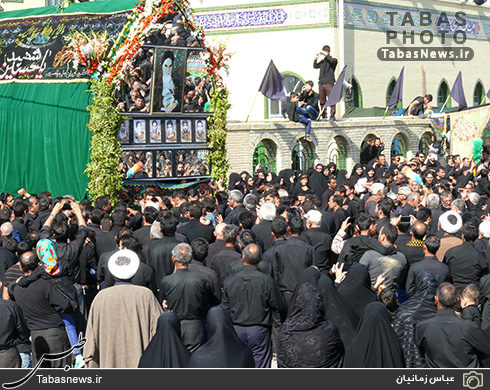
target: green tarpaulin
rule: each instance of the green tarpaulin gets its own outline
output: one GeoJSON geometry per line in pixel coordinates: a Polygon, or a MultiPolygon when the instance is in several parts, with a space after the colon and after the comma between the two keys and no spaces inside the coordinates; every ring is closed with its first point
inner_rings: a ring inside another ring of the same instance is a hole
{"type": "MultiPolygon", "coordinates": [[[[89,160],[90,134],[87,127],[89,116],[87,108],[91,101],[91,96],[87,91],[89,83],[33,83],[0,83],[0,151],[1,155],[0,192],[9,192],[15,195],[18,189],[24,188],[30,193],[37,193],[47,190],[52,192],[53,196],[72,195],[78,200],[83,199],[87,194],[88,178],[83,173],[89,160]]],[[[62,12],[66,13],[108,13],[135,8],[135,0],[111,0],[109,1],[88,2],[71,5],[62,12]]],[[[38,15],[47,15],[59,13],[55,6],[0,13],[0,19],[20,18],[38,15]]]]}

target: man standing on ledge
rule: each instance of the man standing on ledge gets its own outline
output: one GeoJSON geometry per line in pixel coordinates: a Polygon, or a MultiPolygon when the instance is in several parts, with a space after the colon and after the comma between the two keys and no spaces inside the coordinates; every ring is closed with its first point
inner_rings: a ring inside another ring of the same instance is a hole
{"type": "MultiPolygon", "coordinates": [[[[327,119],[327,113],[324,107],[327,98],[330,94],[335,82],[335,70],[338,63],[338,60],[330,55],[330,46],[324,45],[321,52],[316,55],[313,65],[313,68],[320,69],[319,81],[320,108],[322,111],[322,117],[327,119]]],[[[334,121],[336,109],[335,104],[330,107],[330,116],[329,120],[334,121]]]]}

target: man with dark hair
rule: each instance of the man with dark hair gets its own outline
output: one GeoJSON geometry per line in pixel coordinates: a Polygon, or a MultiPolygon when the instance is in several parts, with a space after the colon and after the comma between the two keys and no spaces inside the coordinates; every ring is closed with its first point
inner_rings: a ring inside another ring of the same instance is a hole
{"type": "Polygon", "coordinates": [[[112,251],[116,250],[115,243],[115,237],[119,231],[123,229],[126,225],[127,219],[127,215],[124,211],[116,210],[110,215],[111,221],[111,229],[109,232],[105,232],[101,233],[97,239],[96,244],[96,252],[99,259],[103,253],[112,251]]]}
{"type": "Polygon", "coordinates": [[[182,227],[178,228],[178,232],[186,236],[189,242],[193,242],[192,241],[197,238],[204,238],[210,243],[214,242],[215,238],[213,233],[214,229],[211,224],[205,225],[199,221],[202,215],[202,206],[199,201],[195,201],[190,204],[189,209],[189,222],[182,227]]]}
{"type": "Polygon", "coordinates": [[[221,301],[222,293],[221,288],[218,277],[215,271],[210,268],[206,267],[203,263],[207,256],[208,252],[209,245],[206,240],[202,238],[198,238],[191,242],[192,254],[192,259],[187,268],[192,272],[196,272],[200,274],[205,277],[208,283],[211,288],[213,295],[213,300],[212,305],[218,305],[221,301]]]}
{"type": "Polygon", "coordinates": [[[449,269],[447,265],[439,261],[435,256],[440,246],[440,239],[435,235],[428,235],[425,239],[423,248],[425,256],[423,260],[411,265],[408,270],[408,274],[406,284],[406,288],[407,296],[410,297],[414,295],[416,291],[416,282],[419,277],[421,277],[424,272],[429,272],[433,274],[438,284],[449,281],[449,269]]]}
{"type": "Polygon", "coordinates": [[[427,94],[424,96],[419,96],[414,99],[410,104],[405,111],[403,115],[406,116],[418,116],[421,112],[423,113],[426,107],[430,108],[429,104],[432,100],[433,98],[431,94],[427,94]]]}
{"type": "Polygon", "coordinates": [[[180,320],[181,330],[181,338],[186,347],[192,352],[198,348],[204,341],[204,333],[203,322],[212,303],[212,291],[205,277],[196,272],[192,272],[187,268],[192,259],[192,250],[191,246],[185,243],[179,243],[172,251],[172,260],[175,266],[175,272],[161,279],[160,284],[160,301],[163,301],[163,306],[166,310],[175,312],[178,316],[180,320]]]}
{"type": "Polygon", "coordinates": [[[26,201],[28,208],[27,212],[24,219],[25,226],[30,230],[30,228],[34,228],[35,224],[34,226],[35,221],[39,214],[39,201],[37,197],[33,195],[30,195],[26,200],[26,201]]]}
{"type": "Polygon", "coordinates": [[[299,94],[293,91],[291,92],[289,97],[289,101],[285,102],[282,109],[282,115],[285,119],[286,117],[292,122],[301,123],[305,125],[305,139],[310,140],[311,123],[311,119],[305,116],[298,110],[299,94]]]}
{"type": "Polygon", "coordinates": [[[159,220],[152,223],[150,234],[152,238],[151,242],[148,248],[147,264],[155,271],[155,278],[157,283],[165,276],[172,274],[174,271],[174,266],[171,253],[174,247],[180,243],[175,236],[178,221],[172,213],[165,213],[159,220]]]}
{"type": "Polygon", "coordinates": [[[299,217],[293,217],[288,223],[288,231],[290,236],[284,244],[277,247],[275,256],[272,260],[272,269],[273,277],[284,296],[288,306],[298,282],[302,271],[307,268],[313,265],[318,266],[315,249],[306,243],[301,238],[301,234],[304,229],[303,220],[299,217]]]}
{"type": "MultiPolygon", "coordinates": [[[[329,203],[331,196],[335,194],[335,191],[337,187],[337,180],[335,176],[333,175],[329,175],[326,179],[328,189],[322,194],[322,204],[321,206],[323,210],[327,210],[329,207],[329,203]]],[[[328,232],[331,234],[334,232],[328,232]]]]}
{"type": "Polygon", "coordinates": [[[103,211],[107,214],[109,215],[111,213],[112,209],[111,201],[109,197],[107,196],[100,196],[95,199],[94,203],[94,207],[95,209],[99,209],[103,211]]]}
{"type": "Polygon", "coordinates": [[[445,282],[439,285],[435,298],[435,302],[438,310],[435,316],[417,323],[415,330],[415,342],[421,354],[425,359],[429,368],[478,368],[483,367],[482,361],[490,356],[490,337],[482,331],[480,327],[474,322],[462,319],[455,314],[454,309],[458,302],[458,296],[457,289],[451,283],[445,282]]]}
{"type": "Polygon", "coordinates": [[[54,246],[55,250],[63,269],[63,274],[67,276],[74,283],[77,293],[77,301],[81,313],[85,313],[85,301],[83,297],[83,289],[80,283],[81,272],[79,258],[84,244],[88,234],[88,230],[79,205],[76,202],[69,199],[64,199],[54,206],[52,212],[40,232],[40,239],[50,239],[54,238],[54,246]],[[68,225],[63,223],[61,224],[53,224],[58,214],[62,213],[63,208],[69,204],[72,212],[77,221],[76,229],[76,233],[73,238],[68,236],[68,225]]]}
{"type": "Polygon", "coordinates": [[[92,229],[95,233],[97,239],[102,232],[100,225],[101,225],[102,218],[104,217],[105,213],[103,210],[94,208],[90,214],[90,218],[87,224],[87,228],[92,229]]]}
{"type": "MultiPolygon", "coordinates": [[[[20,307],[25,318],[31,335],[32,347],[32,366],[36,365],[44,353],[59,353],[70,349],[70,344],[63,320],[58,312],[64,312],[69,313],[73,310],[68,298],[56,288],[54,284],[43,278],[38,278],[26,287],[21,287],[16,283],[12,283],[9,288],[10,296],[14,298],[17,303],[20,307]]],[[[25,252],[21,258],[20,264],[25,277],[29,275],[36,269],[39,260],[33,252],[25,252]]],[[[71,356],[69,355],[60,360],[44,361],[41,367],[58,368],[63,368],[67,365],[71,366],[71,356]]]]}
{"type": "Polygon", "coordinates": [[[222,307],[229,312],[233,324],[239,338],[251,347],[254,358],[256,368],[266,368],[271,366],[272,357],[271,338],[272,312],[285,314],[285,305],[284,300],[274,280],[257,269],[262,257],[262,252],[258,245],[252,243],[243,248],[243,255],[242,259],[244,266],[237,272],[226,278],[223,291],[222,307]]]}
{"type": "Polygon", "coordinates": [[[332,195],[329,200],[328,206],[329,208],[327,212],[329,212],[332,214],[333,226],[333,230],[332,235],[337,233],[346,217],[347,217],[347,213],[345,211],[342,207],[343,203],[343,198],[339,195],[332,195]]]}
{"type": "MultiPolygon", "coordinates": [[[[319,80],[319,98],[320,110],[322,110],[322,117],[327,119],[327,114],[325,104],[332,90],[335,83],[335,70],[338,63],[337,59],[332,57],[330,53],[330,46],[324,45],[321,52],[316,55],[313,64],[313,69],[320,69],[319,80]]],[[[330,106],[330,120],[334,121],[336,110],[335,104],[330,106]]]]}
{"type": "Polygon", "coordinates": [[[370,236],[375,231],[375,219],[371,216],[364,212],[360,212],[356,220],[353,237],[345,239],[347,234],[347,230],[353,223],[349,222],[349,219],[344,220],[339,230],[333,239],[331,247],[333,253],[339,255],[337,261],[340,263],[348,263],[357,262],[362,255],[355,260],[354,261],[351,255],[351,248],[357,248],[361,246],[363,241],[368,240],[367,242],[374,242],[376,245],[378,241],[370,236]]]}
{"type": "Polygon", "coordinates": [[[383,226],[378,236],[378,242],[385,248],[394,248],[395,252],[389,255],[384,255],[374,250],[369,250],[364,253],[359,261],[359,263],[367,267],[369,272],[373,289],[379,276],[384,275],[385,280],[384,283],[388,288],[395,288],[397,284],[400,287],[400,278],[402,271],[407,264],[407,260],[404,254],[396,250],[393,245],[397,239],[398,231],[396,227],[390,223],[383,226]]]}
{"type": "Polygon", "coordinates": [[[392,199],[386,197],[381,199],[376,203],[375,210],[375,215],[377,219],[376,224],[376,233],[378,236],[382,227],[390,223],[390,214],[394,207],[394,203],[392,199]]]}
{"type": "Polygon", "coordinates": [[[478,228],[469,223],[465,223],[462,228],[462,244],[448,250],[445,255],[443,262],[448,265],[449,269],[450,279],[458,292],[468,284],[474,284],[478,285],[480,278],[484,275],[489,273],[488,265],[485,254],[477,250],[474,245],[474,241],[478,238],[478,228]]]}
{"type": "Polygon", "coordinates": [[[315,120],[318,118],[319,114],[318,108],[319,94],[313,91],[314,82],[310,80],[303,85],[299,98],[299,103],[298,112],[302,115],[310,119],[315,120]]]}
{"type": "Polygon", "coordinates": [[[138,229],[134,231],[134,236],[141,242],[142,246],[143,254],[145,255],[145,259],[148,255],[148,249],[152,239],[150,232],[151,227],[154,221],[157,220],[159,212],[155,207],[151,206],[146,206],[144,209],[142,218],[143,226],[138,229]]]}
{"type": "Polygon", "coordinates": [[[28,230],[24,220],[28,207],[27,202],[23,198],[19,197],[20,198],[16,198],[13,204],[13,208],[14,220],[12,220],[12,224],[15,230],[18,231],[20,236],[22,240],[25,240],[27,237],[28,230]]]}
{"type": "Polygon", "coordinates": [[[226,225],[223,229],[223,237],[225,244],[224,248],[213,257],[206,266],[214,270],[218,277],[221,286],[222,288],[226,275],[226,270],[230,263],[237,259],[241,258],[241,254],[236,251],[235,247],[240,230],[237,226],[232,224],[226,225]]]}

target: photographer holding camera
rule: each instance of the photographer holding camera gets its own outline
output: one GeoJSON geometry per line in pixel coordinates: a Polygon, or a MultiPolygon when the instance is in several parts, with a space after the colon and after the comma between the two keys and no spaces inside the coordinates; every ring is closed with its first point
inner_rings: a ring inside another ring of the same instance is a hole
{"type": "MultiPolygon", "coordinates": [[[[320,69],[319,80],[319,93],[320,101],[319,101],[322,112],[322,117],[327,119],[327,113],[324,106],[335,82],[335,70],[338,63],[338,60],[330,55],[330,46],[324,45],[321,52],[316,55],[313,64],[313,69],[320,69]]],[[[334,121],[336,109],[335,104],[330,107],[330,116],[329,120],[334,121]]]]}

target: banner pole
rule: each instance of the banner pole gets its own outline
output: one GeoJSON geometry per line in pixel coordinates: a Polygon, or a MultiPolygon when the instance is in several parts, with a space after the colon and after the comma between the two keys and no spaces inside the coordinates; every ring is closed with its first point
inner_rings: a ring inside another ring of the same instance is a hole
{"type": "Polygon", "coordinates": [[[257,92],[252,103],[252,105],[250,109],[249,114],[247,116],[245,123],[247,123],[250,115],[252,111],[254,105],[257,98],[257,95],[258,97],[260,91],[257,91],[257,92]]]}
{"type": "Polygon", "coordinates": [[[451,96],[452,95],[449,95],[446,100],[443,106],[440,111],[441,114],[447,104],[451,96]]]}
{"type": "Polygon", "coordinates": [[[384,115],[382,119],[384,120],[386,116],[389,109],[389,107],[386,107],[386,109],[384,113],[384,115]]]}

